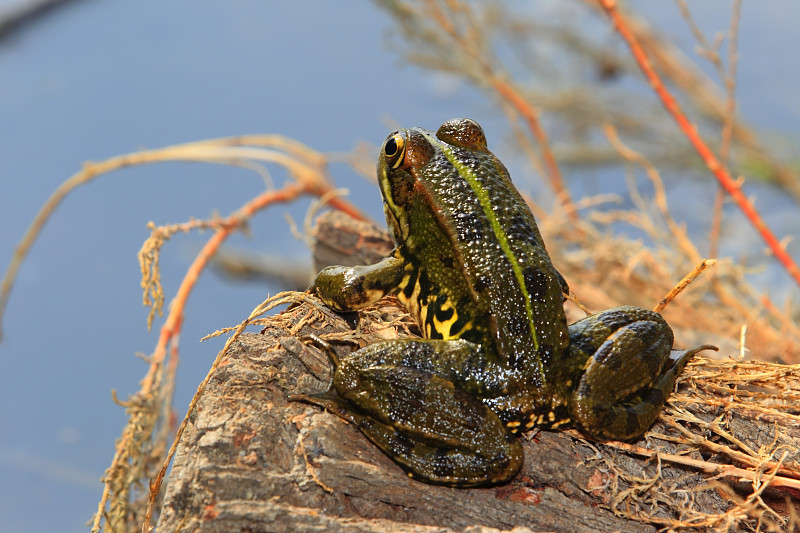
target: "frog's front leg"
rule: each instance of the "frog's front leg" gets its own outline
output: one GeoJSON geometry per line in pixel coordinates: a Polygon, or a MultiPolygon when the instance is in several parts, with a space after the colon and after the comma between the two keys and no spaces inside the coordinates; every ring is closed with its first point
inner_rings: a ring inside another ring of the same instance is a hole
{"type": "Polygon", "coordinates": [[[373,265],[349,267],[339,266],[330,266],[324,269],[317,275],[314,283],[311,288],[323,301],[326,305],[338,311],[353,311],[367,307],[398,287],[403,277],[404,262],[393,254],[373,265]]]}
{"type": "Polygon", "coordinates": [[[464,341],[422,340],[391,340],[372,344],[342,359],[335,373],[334,385],[339,397],[301,397],[297,398],[320,405],[354,424],[374,443],[412,476],[433,483],[458,486],[475,486],[503,482],[514,476],[521,466],[524,457],[521,445],[508,431],[498,416],[473,395],[456,385],[451,379],[457,379],[455,364],[452,376],[433,373],[432,361],[465,361],[478,349],[474,344],[464,341]]]}
{"type": "Polygon", "coordinates": [[[654,423],[673,388],[676,380],[694,354],[704,349],[717,349],[706,345],[687,350],[671,350],[674,333],[660,314],[641,308],[626,306],[616,308],[587,317],[570,326],[570,355],[583,357],[586,361],[583,372],[573,387],[569,401],[570,414],[573,420],[585,433],[598,438],[628,440],[640,437],[654,423]]]}

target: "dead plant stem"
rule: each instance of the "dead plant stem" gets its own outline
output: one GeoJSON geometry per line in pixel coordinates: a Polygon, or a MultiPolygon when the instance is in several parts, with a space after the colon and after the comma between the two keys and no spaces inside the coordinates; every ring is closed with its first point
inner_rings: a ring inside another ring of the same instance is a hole
{"type": "MultiPolygon", "coordinates": [[[[741,479],[754,480],[759,476],[759,472],[740,468],[729,465],[712,463],[706,461],[693,459],[685,456],[663,453],[626,443],[614,441],[603,443],[607,446],[621,450],[637,455],[650,458],[660,457],[661,461],[666,461],[691,467],[710,474],[716,474],[722,477],[736,477],[741,479]]],[[[800,490],[800,479],[776,475],[769,484],[775,487],[787,487],[800,490]]],[[[775,469],[776,474],[782,463],[769,462],[766,467],[775,469]]]]}
{"type": "Polygon", "coordinates": [[[654,70],[647,55],[617,9],[617,0],[597,0],[613,22],[616,29],[628,45],[634,58],[650,84],[668,111],[702,159],[708,168],[750,221],[779,261],[800,288],[800,268],[784,248],[750,201],[741,190],[741,185],[733,179],[723,164],[714,154],[699,134],[696,127],[686,116],[675,99],[665,86],[659,75],[654,70]]]}

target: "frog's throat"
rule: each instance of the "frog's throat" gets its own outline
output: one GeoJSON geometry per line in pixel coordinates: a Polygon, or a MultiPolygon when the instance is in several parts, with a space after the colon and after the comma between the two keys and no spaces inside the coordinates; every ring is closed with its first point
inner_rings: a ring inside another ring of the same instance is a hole
{"type": "Polygon", "coordinates": [[[383,206],[384,214],[390,234],[394,242],[398,245],[402,244],[408,237],[409,232],[408,221],[404,211],[396,205],[392,196],[388,178],[388,171],[385,162],[381,160],[378,170],[378,179],[379,185],[383,199],[383,206]]]}

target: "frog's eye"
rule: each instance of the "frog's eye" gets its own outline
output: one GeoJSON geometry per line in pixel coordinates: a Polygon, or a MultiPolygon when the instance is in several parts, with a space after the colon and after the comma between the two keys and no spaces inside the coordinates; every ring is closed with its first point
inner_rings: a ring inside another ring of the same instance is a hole
{"type": "Polygon", "coordinates": [[[395,134],[387,139],[384,145],[384,155],[390,168],[395,169],[402,163],[405,152],[405,138],[399,134],[395,134]]]}

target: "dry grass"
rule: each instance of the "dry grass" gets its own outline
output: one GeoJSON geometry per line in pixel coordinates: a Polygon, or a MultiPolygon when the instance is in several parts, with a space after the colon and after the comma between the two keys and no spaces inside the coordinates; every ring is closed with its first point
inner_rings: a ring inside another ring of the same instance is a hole
{"type": "Polygon", "coordinates": [[[791,366],[761,362],[716,361],[697,356],[687,369],[677,392],[670,398],[668,406],[661,418],[664,424],[648,432],[649,447],[645,448],[623,443],[587,444],[620,450],[624,455],[612,458],[598,453],[598,458],[612,474],[607,482],[609,507],[619,515],[659,526],[672,531],[701,529],[711,531],[749,530],[768,531],[795,531],[800,525],[796,511],[799,503],[800,481],[800,365],[791,366]],[[627,454],[650,458],[653,465],[651,474],[643,477],[630,476],[616,461],[627,454]],[[711,489],[730,503],[724,512],[707,512],[700,500],[701,493],[711,489]],[[697,472],[704,476],[706,482],[699,485],[688,483],[686,476],[662,476],[662,466],[666,463],[681,465],[686,473],[697,472]]]}
{"type": "MultiPolygon", "coordinates": [[[[682,229],[675,233],[671,232],[669,223],[660,215],[657,203],[640,198],[633,210],[607,210],[584,213],[577,222],[570,222],[562,210],[539,218],[541,230],[556,265],[569,282],[572,290],[589,311],[594,312],[621,304],[630,304],[652,308],[702,259],[697,253],[688,253],[694,248],[682,229]],[[654,244],[648,245],[642,241],[615,236],[607,226],[622,221],[643,230],[654,244]]],[[[722,348],[721,356],[743,357],[787,363],[800,363],[800,330],[795,321],[796,310],[788,303],[783,311],[747,282],[747,269],[729,259],[722,259],[702,275],[662,312],[676,332],[676,343],[683,346],[706,343],[716,344],[722,348]]],[[[567,315],[574,320],[583,316],[583,312],[570,304],[567,315]]]]}

